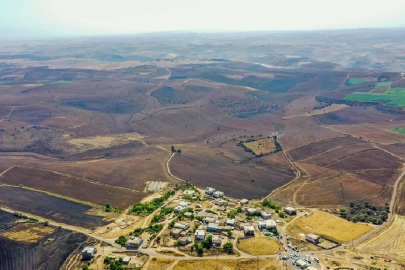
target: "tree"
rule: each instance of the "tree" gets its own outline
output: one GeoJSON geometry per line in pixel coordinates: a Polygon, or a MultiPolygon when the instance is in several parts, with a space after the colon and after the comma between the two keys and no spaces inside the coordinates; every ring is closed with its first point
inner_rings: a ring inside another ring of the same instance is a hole
{"type": "Polygon", "coordinates": [[[223,248],[228,251],[228,252],[233,250],[233,244],[229,241],[225,244],[224,244],[223,248]]]}
{"type": "Polygon", "coordinates": [[[111,206],[108,202],[105,207],[105,212],[111,212],[111,206]]]}
{"type": "Polygon", "coordinates": [[[233,234],[232,231],[228,231],[227,233],[229,237],[232,237],[233,234]]]}
{"type": "Polygon", "coordinates": [[[280,218],[284,218],[285,217],[285,213],[283,212],[281,212],[278,214],[280,218]]]}
{"type": "Polygon", "coordinates": [[[181,154],[182,150],[180,149],[178,149],[177,152],[179,155],[181,154]]]}
{"type": "Polygon", "coordinates": [[[174,146],[171,146],[171,152],[174,153],[176,151],[174,146]]]}
{"type": "Polygon", "coordinates": [[[119,238],[115,240],[115,243],[117,243],[121,245],[121,246],[125,246],[127,241],[128,240],[126,236],[120,236],[119,238]]]}
{"type": "Polygon", "coordinates": [[[204,248],[202,246],[198,246],[197,251],[198,255],[201,256],[202,256],[204,252],[204,248]]]}

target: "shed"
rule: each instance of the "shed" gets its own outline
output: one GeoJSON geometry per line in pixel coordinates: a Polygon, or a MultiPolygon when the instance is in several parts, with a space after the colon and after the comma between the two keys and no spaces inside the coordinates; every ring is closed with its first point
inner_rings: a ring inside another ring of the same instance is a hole
{"type": "Polygon", "coordinates": [[[213,194],[214,197],[219,198],[224,196],[224,192],[220,191],[215,191],[213,194]]]}
{"type": "Polygon", "coordinates": [[[210,187],[206,187],[205,190],[205,194],[210,195],[211,195],[217,190],[214,188],[210,187]]]}
{"type": "Polygon", "coordinates": [[[292,207],[288,206],[284,208],[284,212],[285,212],[289,215],[296,215],[296,209],[292,207]]]}
{"type": "Polygon", "coordinates": [[[84,260],[88,260],[94,257],[97,251],[97,249],[93,246],[86,246],[82,251],[82,257],[84,260]]]}
{"type": "Polygon", "coordinates": [[[254,237],[254,231],[255,233],[254,227],[251,225],[247,225],[249,226],[244,226],[244,234],[247,235],[253,235],[254,237]]]}
{"type": "Polygon", "coordinates": [[[205,230],[200,230],[202,229],[198,230],[198,228],[195,232],[195,238],[198,240],[203,240],[205,238],[206,232],[205,230]]]}
{"type": "Polygon", "coordinates": [[[124,265],[128,265],[131,260],[131,257],[129,256],[125,256],[123,259],[123,263],[124,265]]]}

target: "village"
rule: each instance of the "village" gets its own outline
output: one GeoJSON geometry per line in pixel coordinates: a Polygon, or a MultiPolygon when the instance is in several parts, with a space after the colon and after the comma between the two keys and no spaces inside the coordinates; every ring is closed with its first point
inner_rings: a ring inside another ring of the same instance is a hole
{"type": "MultiPolygon", "coordinates": [[[[152,256],[185,256],[189,257],[220,256],[226,258],[259,255],[268,255],[284,262],[293,269],[307,269],[312,270],[321,264],[320,259],[314,256],[314,252],[336,248],[341,245],[337,242],[318,235],[312,232],[303,235],[299,238],[287,235],[287,225],[300,217],[307,217],[311,212],[296,209],[290,206],[281,207],[267,200],[262,201],[243,199],[239,200],[227,198],[223,192],[211,187],[200,189],[187,183],[175,187],[175,192],[160,206],[147,217],[144,223],[145,226],[135,229],[127,235],[122,235],[116,239],[115,243],[120,245],[122,250],[137,252],[135,256],[124,256],[112,251],[106,258],[119,260],[124,265],[135,264],[138,268],[144,264],[141,254],[152,256]]],[[[94,258],[104,259],[97,252],[97,247],[89,246],[82,251],[83,259],[94,263],[94,258]]]]}

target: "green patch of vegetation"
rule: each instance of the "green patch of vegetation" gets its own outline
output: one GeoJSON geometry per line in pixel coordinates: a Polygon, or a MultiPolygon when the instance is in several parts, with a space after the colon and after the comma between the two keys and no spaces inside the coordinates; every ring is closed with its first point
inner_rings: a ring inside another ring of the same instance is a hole
{"type": "Polygon", "coordinates": [[[377,87],[390,87],[392,83],[393,82],[377,82],[379,83],[374,83],[374,86],[377,87]]]}
{"type": "Polygon", "coordinates": [[[161,210],[159,214],[154,216],[152,219],[152,223],[154,223],[160,221],[160,219],[164,216],[169,214],[173,212],[174,208],[165,208],[161,210]]]}
{"type": "Polygon", "coordinates": [[[389,209],[388,203],[385,207],[377,207],[365,201],[364,205],[352,203],[350,203],[350,208],[348,209],[343,208],[339,210],[339,214],[341,217],[353,222],[369,222],[374,224],[379,225],[386,221],[388,217],[389,209]]]}
{"type": "Polygon", "coordinates": [[[125,236],[120,236],[119,238],[115,240],[115,243],[122,245],[120,246],[125,246],[127,241],[128,241],[128,238],[125,236]]]}
{"type": "Polygon", "coordinates": [[[229,218],[235,218],[236,215],[242,213],[242,211],[240,207],[238,207],[238,208],[229,212],[228,215],[229,218]]]}
{"type": "Polygon", "coordinates": [[[346,100],[352,100],[366,102],[380,102],[386,105],[396,107],[404,107],[405,105],[405,89],[403,88],[393,88],[391,89],[390,89],[384,93],[365,93],[355,92],[348,95],[343,98],[346,100]]]}
{"type": "Polygon", "coordinates": [[[64,80],[58,80],[60,81],[56,81],[49,83],[52,84],[61,84],[70,83],[74,81],[64,80]]]}
{"type": "Polygon", "coordinates": [[[162,206],[167,199],[171,196],[175,194],[175,191],[172,190],[165,193],[162,197],[156,198],[154,198],[151,202],[144,204],[139,202],[134,204],[131,208],[129,212],[130,213],[135,213],[140,215],[144,214],[148,214],[153,212],[158,208],[162,206]]]}
{"type": "Polygon", "coordinates": [[[123,211],[123,209],[117,206],[113,207],[109,204],[107,203],[104,209],[105,213],[106,212],[122,213],[123,211]]]}
{"type": "Polygon", "coordinates": [[[131,233],[129,234],[138,237],[143,233],[146,232],[152,233],[154,234],[159,232],[163,229],[163,225],[161,224],[157,224],[153,225],[149,225],[149,227],[145,228],[137,228],[131,233]]]}
{"type": "Polygon", "coordinates": [[[393,129],[393,131],[400,133],[405,134],[405,128],[397,128],[393,129]]]}
{"type": "Polygon", "coordinates": [[[358,85],[366,83],[366,81],[360,78],[349,78],[351,79],[347,79],[345,84],[348,86],[351,86],[358,85]]]}
{"type": "Polygon", "coordinates": [[[111,270],[120,270],[127,269],[123,267],[123,258],[121,257],[117,259],[112,258],[110,257],[106,257],[104,260],[104,264],[106,265],[106,269],[111,270]]]}
{"type": "Polygon", "coordinates": [[[268,200],[265,200],[262,202],[262,206],[270,208],[275,210],[278,211],[281,209],[281,206],[277,205],[274,203],[268,200]]]}

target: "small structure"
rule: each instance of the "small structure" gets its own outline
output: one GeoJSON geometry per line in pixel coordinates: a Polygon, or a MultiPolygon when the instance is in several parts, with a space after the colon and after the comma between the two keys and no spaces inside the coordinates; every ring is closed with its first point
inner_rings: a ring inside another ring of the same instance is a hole
{"type": "Polygon", "coordinates": [[[183,193],[183,197],[186,198],[190,198],[194,196],[195,195],[195,191],[191,190],[184,190],[183,193]]]}
{"type": "Polygon", "coordinates": [[[318,269],[312,266],[310,266],[305,269],[307,270],[318,270],[318,269]]]}
{"type": "Polygon", "coordinates": [[[305,236],[306,241],[310,242],[314,244],[318,244],[320,240],[320,236],[317,235],[313,233],[310,233],[305,236]]]}
{"type": "Polygon", "coordinates": [[[185,246],[186,245],[190,244],[192,242],[192,238],[190,237],[183,237],[179,240],[181,241],[181,245],[185,246]]]}
{"type": "Polygon", "coordinates": [[[219,226],[220,227],[217,223],[209,223],[207,226],[207,231],[213,231],[215,232],[220,230],[219,226]]]}
{"type": "Polygon", "coordinates": [[[206,231],[201,229],[197,229],[195,232],[195,236],[196,240],[201,240],[205,239],[206,231]]]}
{"type": "Polygon", "coordinates": [[[92,259],[95,255],[97,251],[97,249],[93,246],[86,246],[82,251],[82,256],[83,260],[88,260],[92,259]]]}
{"type": "Polygon", "coordinates": [[[244,226],[244,232],[245,236],[254,236],[254,231],[255,233],[254,226],[250,225],[246,225],[248,226],[244,226]]]}
{"type": "Polygon", "coordinates": [[[214,192],[213,195],[215,198],[220,198],[224,196],[224,192],[220,191],[218,191],[218,190],[214,192]]]}
{"type": "Polygon", "coordinates": [[[289,206],[284,208],[284,213],[285,211],[288,215],[292,216],[290,215],[296,215],[296,209],[292,207],[289,206]]]}
{"type": "Polygon", "coordinates": [[[178,238],[183,230],[178,228],[174,228],[176,229],[173,229],[170,233],[172,237],[177,238],[178,238]]]}
{"type": "Polygon", "coordinates": [[[190,223],[186,222],[188,223],[175,222],[174,227],[174,228],[178,229],[185,230],[189,229],[190,225],[190,223]]]}
{"type": "Polygon", "coordinates": [[[244,205],[249,203],[249,200],[247,199],[242,199],[240,202],[241,205],[244,205]]]}
{"type": "Polygon", "coordinates": [[[209,195],[213,195],[213,193],[217,190],[214,188],[210,187],[206,187],[205,190],[205,194],[209,195]]]}
{"type": "Polygon", "coordinates": [[[174,210],[176,212],[182,212],[186,210],[188,208],[185,206],[179,205],[175,207],[174,210]]]}
{"type": "Polygon", "coordinates": [[[192,215],[194,214],[190,212],[186,212],[185,211],[184,216],[188,218],[192,215]]]}
{"type": "Polygon", "coordinates": [[[218,211],[224,212],[225,210],[226,212],[226,207],[224,206],[220,206],[219,208],[218,206],[218,211]]]}
{"type": "Polygon", "coordinates": [[[300,259],[296,261],[295,264],[298,268],[303,269],[305,269],[307,266],[308,265],[307,262],[303,261],[305,260],[300,259]]]}
{"type": "Polygon", "coordinates": [[[273,220],[259,220],[258,223],[258,228],[261,229],[273,229],[277,227],[277,223],[273,220]]]}
{"type": "Polygon", "coordinates": [[[219,206],[227,206],[228,204],[229,203],[225,200],[218,198],[216,200],[215,198],[214,204],[218,205],[219,206]]]}
{"type": "Polygon", "coordinates": [[[246,210],[246,214],[250,216],[252,216],[256,214],[256,208],[247,208],[246,210]]]}
{"type": "Polygon", "coordinates": [[[123,259],[123,265],[128,265],[130,263],[131,259],[131,257],[129,256],[125,256],[123,259]]]}
{"type": "Polygon", "coordinates": [[[217,218],[215,217],[207,216],[201,220],[205,223],[215,223],[217,218]]]}
{"type": "Polygon", "coordinates": [[[197,203],[195,207],[198,208],[203,208],[203,205],[198,203],[198,205],[197,203]]]}
{"type": "Polygon", "coordinates": [[[234,226],[235,224],[235,219],[229,218],[228,218],[225,223],[226,225],[230,226],[234,226]]]}
{"type": "Polygon", "coordinates": [[[213,235],[212,238],[212,242],[214,246],[220,247],[222,243],[222,239],[221,235],[217,234],[219,235],[213,235]]]}
{"type": "Polygon", "coordinates": [[[271,213],[267,211],[261,211],[261,216],[263,219],[267,219],[271,218],[271,213]]]}
{"type": "Polygon", "coordinates": [[[136,237],[127,241],[127,247],[130,248],[139,248],[143,242],[143,239],[139,237],[136,237]]]}
{"type": "Polygon", "coordinates": [[[186,206],[186,208],[189,204],[190,203],[186,201],[182,201],[178,204],[181,206],[186,206]]]}

